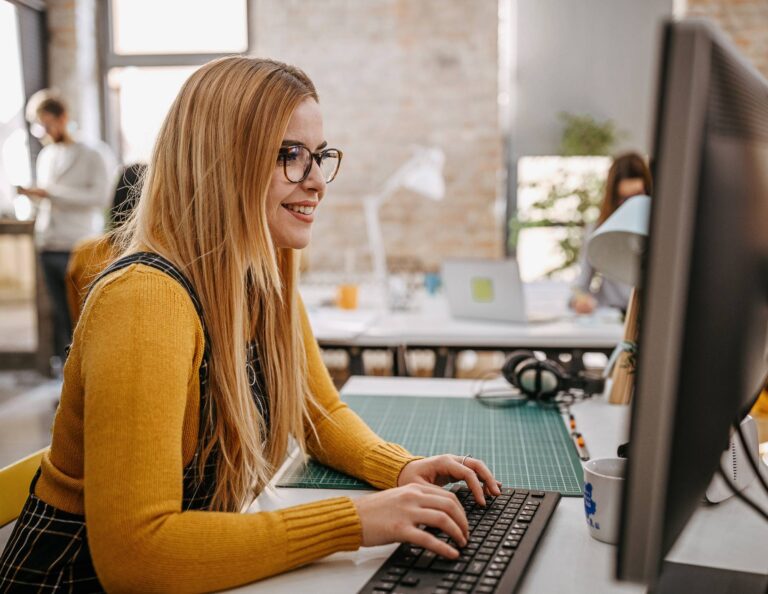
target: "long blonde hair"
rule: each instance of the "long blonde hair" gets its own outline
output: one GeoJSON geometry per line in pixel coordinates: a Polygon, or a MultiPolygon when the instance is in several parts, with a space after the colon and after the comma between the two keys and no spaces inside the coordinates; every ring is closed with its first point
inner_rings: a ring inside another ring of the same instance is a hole
{"type": "Polygon", "coordinates": [[[313,84],[301,70],[277,61],[244,57],[228,57],[206,64],[190,76],[176,98],[159,133],[138,205],[129,222],[114,234],[124,254],[145,250],[158,253],[177,265],[193,285],[201,302],[210,343],[209,382],[210,397],[200,414],[213,428],[204,445],[200,468],[214,449],[218,450],[217,482],[212,509],[238,511],[266,484],[285,455],[290,434],[305,450],[304,429],[315,403],[307,386],[306,372],[307,365],[297,308],[296,267],[293,250],[274,247],[267,221],[267,193],[280,146],[294,109],[306,98],[318,99],[313,84]],[[246,343],[256,339],[269,401],[270,430],[268,440],[265,422],[254,403],[249,386],[246,367],[246,343]]]}

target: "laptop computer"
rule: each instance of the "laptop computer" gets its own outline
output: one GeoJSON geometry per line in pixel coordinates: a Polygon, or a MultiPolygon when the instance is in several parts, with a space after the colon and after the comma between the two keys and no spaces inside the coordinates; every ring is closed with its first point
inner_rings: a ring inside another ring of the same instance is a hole
{"type": "Polygon", "coordinates": [[[450,312],[453,317],[459,318],[480,319],[517,323],[548,322],[558,318],[554,313],[534,312],[527,311],[523,286],[516,260],[464,259],[451,259],[443,261],[442,276],[450,312]]]}

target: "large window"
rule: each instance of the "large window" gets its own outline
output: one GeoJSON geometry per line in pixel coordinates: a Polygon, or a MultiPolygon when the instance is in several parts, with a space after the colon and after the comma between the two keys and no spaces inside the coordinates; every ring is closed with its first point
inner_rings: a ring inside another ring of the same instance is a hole
{"type": "Polygon", "coordinates": [[[184,80],[199,66],[217,57],[248,52],[250,47],[248,0],[162,0],[109,0],[103,4],[105,10],[102,19],[106,59],[104,64],[106,129],[108,139],[124,163],[148,160],[162,121],[184,80]]]}
{"type": "MultiPolygon", "coordinates": [[[[0,214],[13,212],[14,207],[15,185],[29,186],[32,179],[30,164],[29,146],[24,117],[25,104],[22,73],[22,64],[19,39],[17,7],[7,2],[0,2],[0,78],[3,89],[0,93],[0,214]]],[[[17,204],[17,208],[24,208],[22,204],[17,204]]],[[[22,218],[27,213],[21,212],[22,218]]],[[[23,201],[28,207],[28,201],[23,201]]]]}
{"type": "Polygon", "coordinates": [[[516,252],[523,281],[535,281],[546,277],[569,282],[573,280],[578,272],[577,262],[585,234],[597,218],[602,201],[605,179],[612,160],[608,157],[573,157],[540,156],[520,158],[518,162],[517,212],[510,222],[510,239],[516,252]]]}

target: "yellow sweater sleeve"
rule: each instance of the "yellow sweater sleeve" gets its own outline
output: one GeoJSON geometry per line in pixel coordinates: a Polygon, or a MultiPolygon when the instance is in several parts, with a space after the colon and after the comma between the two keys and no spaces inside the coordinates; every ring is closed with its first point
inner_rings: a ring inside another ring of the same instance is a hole
{"type": "Polygon", "coordinates": [[[86,522],[93,563],[99,577],[107,591],[175,592],[220,590],[282,572],[339,550],[354,550],[361,545],[361,526],[353,503],[347,498],[337,498],[277,511],[251,514],[182,511],[182,428],[190,383],[196,382],[202,347],[202,331],[190,299],[175,281],[156,271],[139,266],[101,287],[84,314],[81,370],[84,392],[84,489],[86,522]]]}
{"type": "Polygon", "coordinates": [[[309,388],[326,414],[317,411],[312,420],[317,434],[308,426],[306,435],[309,453],[320,462],[363,480],[381,489],[395,487],[402,468],[410,462],[422,458],[412,455],[399,445],[384,441],[369,428],[340,398],[321,356],[317,342],[314,337],[304,305],[299,300],[299,311],[308,366],[309,388]]]}

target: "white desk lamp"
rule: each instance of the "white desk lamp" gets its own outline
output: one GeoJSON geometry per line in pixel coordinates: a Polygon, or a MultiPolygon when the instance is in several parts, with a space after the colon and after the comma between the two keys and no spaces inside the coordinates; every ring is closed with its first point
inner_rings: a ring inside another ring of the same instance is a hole
{"type": "Polygon", "coordinates": [[[443,200],[445,193],[445,185],[442,173],[445,159],[443,151],[438,148],[414,147],[412,156],[390,176],[378,193],[369,195],[364,198],[364,208],[368,239],[373,265],[375,281],[386,290],[388,283],[384,243],[379,216],[379,211],[384,202],[399,188],[405,188],[434,201],[443,200]]]}
{"type": "Polygon", "coordinates": [[[591,234],[587,246],[587,259],[593,267],[608,278],[636,287],[640,284],[640,267],[641,257],[645,249],[650,209],[651,197],[644,195],[638,195],[628,199],[591,234]]]}
{"type": "MultiPolygon", "coordinates": [[[[638,195],[629,198],[592,233],[586,246],[588,262],[599,272],[609,278],[637,288],[641,281],[640,269],[641,257],[645,249],[650,211],[650,196],[638,195]]],[[[616,404],[627,404],[631,397],[634,385],[631,369],[630,357],[635,353],[638,332],[637,303],[637,291],[633,290],[627,309],[623,340],[616,348],[609,359],[604,372],[605,377],[612,376],[611,390],[609,396],[609,402],[616,404]]]]}

